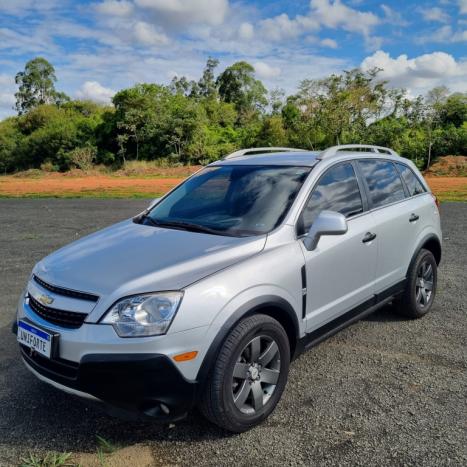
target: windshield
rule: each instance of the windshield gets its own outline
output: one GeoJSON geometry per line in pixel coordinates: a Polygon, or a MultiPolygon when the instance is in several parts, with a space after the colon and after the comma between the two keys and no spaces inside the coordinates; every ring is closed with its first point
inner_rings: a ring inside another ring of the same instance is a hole
{"type": "Polygon", "coordinates": [[[311,169],[308,167],[235,165],[210,166],[193,176],[177,188],[155,206],[141,221],[147,225],[156,225],[215,233],[222,235],[242,236],[263,234],[272,230],[282,222],[311,169]]]}

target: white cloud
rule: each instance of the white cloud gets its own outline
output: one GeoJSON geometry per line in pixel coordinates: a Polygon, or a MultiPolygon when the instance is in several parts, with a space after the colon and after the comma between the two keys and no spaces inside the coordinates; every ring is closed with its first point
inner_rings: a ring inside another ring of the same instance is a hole
{"type": "Polygon", "coordinates": [[[334,49],[338,49],[338,45],[336,41],[330,38],[326,38],[322,40],[321,39],[320,43],[322,46],[334,49]]]}
{"type": "Polygon", "coordinates": [[[6,74],[0,74],[0,85],[3,89],[5,87],[14,85],[15,82],[13,77],[6,74]]]}
{"type": "Polygon", "coordinates": [[[0,92],[0,107],[6,107],[10,108],[14,106],[15,102],[15,98],[14,94],[2,92],[1,94],[0,92]]]}
{"type": "MultiPolygon", "coordinates": [[[[339,0],[310,0],[310,10],[307,15],[298,15],[293,18],[284,13],[271,18],[264,19],[259,22],[259,27],[263,36],[266,40],[278,42],[294,39],[305,33],[315,32],[321,29],[322,27],[334,29],[342,29],[346,31],[363,35],[368,45],[373,45],[375,38],[370,37],[374,27],[381,23],[381,19],[373,13],[369,12],[362,12],[347,6],[339,0]]],[[[378,37],[376,46],[380,44],[381,39],[378,37]]],[[[387,12],[392,11],[390,8],[386,7],[387,12]]],[[[393,17],[398,16],[393,11],[393,17]]],[[[403,20],[398,17],[400,22],[403,20]]]]}
{"type": "Polygon", "coordinates": [[[259,78],[264,79],[273,78],[278,76],[281,74],[281,70],[279,67],[271,66],[264,62],[260,61],[253,64],[256,74],[259,78]]]}
{"type": "Polygon", "coordinates": [[[426,21],[435,22],[439,22],[446,23],[450,21],[450,17],[449,16],[445,11],[438,7],[435,7],[431,8],[421,8],[420,11],[422,15],[422,16],[426,21]]]}
{"type": "Polygon", "coordinates": [[[79,99],[90,100],[105,104],[110,103],[111,99],[116,92],[111,89],[107,88],[103,86],[97,81],[86,81],[77,92],[76,95],[79,99]]]}
{"type": "Polygon", "coordinates": [[[0,74],[0,120],[14,113],[15,98],[14,94],[16,89],[14,80],[13,76],[10,76],[6,74],[0,74]]]}
{"type": "Polygon", "coordinates": [[[33,4],[33,0],[3,0],[0,4],[0,10],[8,14],[17,14],[25,11],[29,9],[33,4]]]}
{"type": "Polygon", "coordinates": [[[175,24],[205,24],[215,26],[223,23],[229,8],[229,4],[228,0],[134,0],[137,5],[152,11],[158,16],[161,22],[168,21],[175,24]]]}
{"type": "Polygon", "coordinates": [[[399,12],[395,10],[384,4],[382,4],[381,7],[384,13],[384,21],[389,24],[395,25],[403,27],[408,26],[409,23],[405,20],[399,12]]]}
{"type": "Polygon", "coordinates": [[[347,6],[339,0],[332,1],[328,0],[311,0],[310,4],[312,10],[311,15],[323,25],[330,28],[336,29],[340,27],[346,31],[359,33],[365,36],[369,36],[375,26],[381,22],[380,18],[371,12],[362,12],[347,6]]]}
{"type": "Polygon", "coordinates": [[[8,28],[0,28],[0,50],[4,49],[7,50],[9,49],[16,54],[29,54],[47,51],[49,53],[56,49],[56,45],[54,44],[52,39],[47,33],[47,31],[28,31],[28,34],[21,33],[8,28]]]}
{"type": "Polygon", "coordinates": [[[450,25],[446,25],[428,34],[420,36],[416,39],[416,42],[421,44],[430,43],[446,43],[467,42],[467,30],[458,31],[454,31],[450,25]]]}
{"type": "Polygon", "coordinates": [[[29,14],[33,11],[45,11],[50,10],[57,6],[60,0],[43,0],[39,1],[31,0],[2,0],[0,3],[0,11],[10,15],[21,17],[25,16],[29,14]]]}
{"type": "Polygon", "coordinates": [[[460,13],[463,14],[467,14],[467,0],[459,0],[459,5],[460,13]]]}
{"type": "Polygon", "coordinates": [[[124,0],[106,0],[103,2],[95,5],[95,8],[98,13],[105,15],[123,17],[128,17],[133,13],[134,9],[133,5],[131,2],[124,0]]]}
{"type": "Polygon", "coordinates": [[[393,59],[387,52],[379,50],[372,55],[364,59],[361,65],[362,70],[366,71],[376,68],[381,68],[382,70],[379,76],[383,79],[388,80],[391,86],[404,88],[408,89],[411,95],[423,94],[428,90],[436,86],[443,84],[447,86],[454,91],[467,91],[467,85],[465,81],[465,76],[467,72],[467,61],[456,61],[452,55],[442,52],[435,52],[410,59],[405,53],[393,59]]]}
{"type": "Polygon", "coordinates": [[[314,19],[308,16],[299,15],[292,19],[286,14],[284,13],[274,17],[261,20],[259,24],[262,34],[267,40],[279,42],[284,40],[293,39],[306,32],[319,30],[319,23],[314,19]]]}
{"type": "Polygon", "coordinates": [[[242,22],[239,28],[239,35],[240,39],[245,40],[249,40],[253,38],[254,34],[254,29],[252,24],[247,22],[242,22]]]}
{"type": "Polygon", "coordinates": [[[137,41],[145,45],[151,46],[165,44],[169,43],[168,37],[163,33],[158,32],[153,25],[145,22],[140,21],[135,24],[134,29],[134,34],[137,41]]]}

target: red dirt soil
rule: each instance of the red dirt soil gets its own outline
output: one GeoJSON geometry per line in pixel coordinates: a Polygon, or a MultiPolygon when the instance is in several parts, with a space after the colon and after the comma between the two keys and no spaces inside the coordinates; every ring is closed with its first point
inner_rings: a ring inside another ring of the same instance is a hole
{"type": "Polygon", "coordinates": [[[467,192],[467,177],[460,177],[430,176],[426,176],[425,179],[434,193],[435,194],[450,192],[467,192]]]}
{"type": "Polygon", "coordinates": [[[73,178],[64,176],[59,178],[55,174],[52,176],[46,176],[39,178],[19,178],[11,176],[1,177],[0,182],[0,195],[7,196],[17,196],[37,194],[38,195],[50,193],[57,196],[69,194],[76,194],[90,192],[110,192],[147,193],[147,195],[164,193],[180,182],[184,178],[131,178],[102,176],[104,175],[73,178]]]}
{"type": "MultiPolygon", "coordinates": [[[[73,177],[62,174],[49,174],[36,178],[12,176],[0,176],[0,196],[18,197],[25,196],[97,196],[101,195],[105,197],[118,196],[149,196],[164,193],[182,181],[186,177],[160,178],[145,178],[117,177],[102,175],[93,175],[73,177]]],[[[432,176],[428,175],[427,181],[435,194],[459,192],[465,194],[467,190],[467,177],[454,177],[432,176]]]]}

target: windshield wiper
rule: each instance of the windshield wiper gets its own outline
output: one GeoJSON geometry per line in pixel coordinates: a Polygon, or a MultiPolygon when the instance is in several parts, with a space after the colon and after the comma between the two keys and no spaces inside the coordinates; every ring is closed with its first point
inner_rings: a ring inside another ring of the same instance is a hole
{"type": "Polygon", "coordinates": [[[156,226],[161,227],[171,227],[179,229],[197,232],[207,233],[217,235],[226,235],[230,236],[230,234],[221,231],[216,229],[210,228],[205,226],[184,221],[164,221],[151,219],[156,226]]]}
{"type": "Polygon", "coordinates": [[[184,221],[157,220],[153,218],[146,213],[143,213],[139,219],[143,221],[146,221],[153,226],[158,227],[165,227],[197,232],[207,233],[216,235],[231,236],[231,234],[215,229],[204,226],[197,224],[191,223],[184,221]]]}

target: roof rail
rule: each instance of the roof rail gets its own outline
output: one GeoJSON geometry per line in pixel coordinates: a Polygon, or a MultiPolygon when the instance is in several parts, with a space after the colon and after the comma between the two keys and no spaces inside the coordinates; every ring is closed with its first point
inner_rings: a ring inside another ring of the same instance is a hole
{"type": "Polygon", "coordinates": [[[259,147],[257,148],[253,148],[241,149],[234,152],[228,155],[223,158],[225,160],[232,159],[246,155],[252,155],[265,154],[275,152],[307,152],[303,149],[284,147],[259,147]]]}
{"type": "Polygon", "coordinates": [[[364,152],[371,152],[379,154],[390,154],[394,156],[398,156],[397,152],[390,148],[379,146],[374,145],[354,144],[349,144],[345,145],[341,145],[333,146],[321,152],[317,159],[323,159],[331,157],[335,155],[340,151],[365,150],[364,152]]]}

